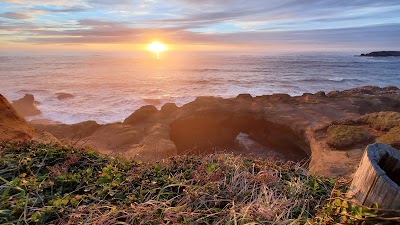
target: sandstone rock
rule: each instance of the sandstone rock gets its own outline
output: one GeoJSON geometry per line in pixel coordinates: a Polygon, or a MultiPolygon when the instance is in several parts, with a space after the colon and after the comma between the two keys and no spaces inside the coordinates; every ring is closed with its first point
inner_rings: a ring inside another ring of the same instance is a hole
{"type": "Polygon", "coordinates": [[[332,91],[328,92],[327,96],[330,97],[338,97],[339,96],[341,92],[339,91],[332,91]]]}
{"type": "MultiPolygon", "coordinates": [[[[248,138],[257,143],[257,146],[263,146],[267,149],[276,149],[278,154],[295,161],[310,157],[310,169],[312,173],[316,173],[326,176],[349,176],[354,170],[362,155],[362,151],[366,144],[373,143],[373,139],[362,141],[349,148],[337,150],[327,145],[327,126],[335,121],[346,118],[354,122],[343,122],[342,125],[359,126],[363,133],[370,132],[368,125],[359,123],[357,119],[365,113],[382,111],[383,110],[400,112],[400,95],[385,88],[373,87],[362,87],[365,91],[360,91],[356,89],[336,92],[335,97],[323,97],[323,95],[307,95],[310,102],[306,102],[302,96],[291,97],[287,94],[258,96],[251,99],[247,96],[242,96],[238,98],[226,99],[218,97],[199,97],[194,101],[180,107],[170,104],[163,106],[160,112],[153,106],[145,106],[135,112],[122,123],[99,125],[92,123],[91,127],[82,133],[83,139],[78,144],[86,144],[97,147],[101,152],[109,154],[117,153],[129,157],[139,157],[143,159],[153,160],[177,154],[185,153],[189,150],[193,154],[203,154],[220,149],[229,151],[232,146],[238,146],[235,141],[238,134],[246,134],[248,138]],[[319,129],[314,127],[326,127],[319,129]]],[[[64,137],[74,143],[73,137],[76,136],[76,129],[86,129],[79,128],[75,125],[62,125],[52,124],[40,129],[64,137]]],[[[245,154],[249,150],[243,151],[239,149],[234,152],[245,154]]],[[[264,157],[271,155],[266,153],[264,157]]]]}
{"type": "Polygon", "coordinates": [[[322,97],[326,97],[326,96],[325,92],[321,91],[316,93],[315,92],[315,96],[322,97]]]}
{"type": "Polygon", "coordinates": [[[239,94],[236,98],[236,99],[249,100],[253,100],[253,97],[249,94],[239,94]]]}
{"type": "Polygon", "coordinates": [[[389,87],[385,87],[384,89],[390,91],[396,91],[400,90],[398,87],[394,86],[387,86],[389,87]]]}
{"type": "Polygon", "coordinates": [[[178,109],[177,105],[174,103],[168,103],[164,104],[161,108],[160,112],[164,114],[168,114],[174,112],[178,109]]]}
{"type": "Polygon", "coordinates": [[[23,117],[19,115],[16,111],[4,97],[0,94],[0,141],[11,141],[26,140],[30,140],[34,136],[35,132],[33,128],[23,117]]]}
{"type": "Polygon", "coordinates": [[[271,99],[272,100],[287,102],[291,99],[291,96],[289,94],[281,93],[275,93],[277,94],[272,94],[271,99]]]}
{"type": "Polygon", "coordinates": [[[36,107],[35,102],[34,96],[30,94],[26,94],[23,98],[20,99],[15,101],[11,104],[20,115],[25,116],[32,116],[41,114],[41,111],[36,107]]]}
{"type": "Polygon", "coordinates": [[[151,105],[146,105],[148,106],[144,106],[137,110],[127,118],[125,119],[123,123],[126,124],[130,124],[132,125],[136,123],[144,120],[158,112],[157,108],[155,106],[151,105]]]}
{"type": "Polygon", "coordinates": [[[203,110],[205,111],[196,112],[187,117],[178,119],[171,124],[171,128],[170,137],[177,147],[178,151],[183,154],[186,152],[205,153],[211,151],[213,147],[219,147],[224,148],[234,141],[236,137],[239,133],[230,122],[231,113],[223,110],[203,110]]]}

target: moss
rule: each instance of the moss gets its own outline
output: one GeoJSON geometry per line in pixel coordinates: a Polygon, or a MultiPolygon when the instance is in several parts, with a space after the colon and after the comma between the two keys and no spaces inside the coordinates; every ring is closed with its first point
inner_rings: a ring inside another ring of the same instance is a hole
{"type": "Polygon", "coordinates": [[[330,147],[338,148],[339,149],[353,146],[357,144],[362,143],[371,139],[371,135],[360,128],[355,126],[343,125],[333,125],[328,128],[327,133],[327,142],[330,147]]]}
{"type": "Polygon", "coordinates": [[[400,126],[400,113],[398,112],[379,112],[377,113],[373,113],[362,116],[360,119],[361,122],[368,124],[373,128],[377,130],[383,131],[387,131],[394,127],[399,126],[400,126]]]}
{"type": "Polygon", "coordinates": [[[388,144],[394,147],[395,148],[400,149],[400,126],[399,126],[392,128],[390,131],[378,138],[377,139],[376,141],[382,143],[388,144]]]}

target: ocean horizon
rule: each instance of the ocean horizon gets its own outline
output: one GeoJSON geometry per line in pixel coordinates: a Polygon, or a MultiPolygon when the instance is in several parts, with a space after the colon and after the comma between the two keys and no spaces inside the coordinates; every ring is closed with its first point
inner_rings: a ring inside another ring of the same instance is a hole
{"type": "Polygon", "coordinates": [[[347,53],[297,53],[265,54],[241,54],[237,55],[221,54],[214,55],[208,54],[186,55],[180,58],[164,56],[160,61],[150,57],[93,55],[34,55],[0,56],[0,78],[2,83],[1,94],[11,101],[21,98],[26,94],[32,94],[38,102],[37,106],[43,114],[27,119],[47,119],[69,124],[92,120],[102,124],[122,121],[141,106],[151,104],[159,108],[165,103],[172,102],[180,106],[194,100],[198,96],[216,96],[226,98],[234,97],[239,94],[246,93],[256,96],[278,93],[286,93],[293,96],[321,91],[341,90],[368,85],[383,87],[392,85],[400,87],[400,57],[360,57],[347,53]],[[57,99],[57,93],[69,93],[75,97],[61,100],[57,99]]]}

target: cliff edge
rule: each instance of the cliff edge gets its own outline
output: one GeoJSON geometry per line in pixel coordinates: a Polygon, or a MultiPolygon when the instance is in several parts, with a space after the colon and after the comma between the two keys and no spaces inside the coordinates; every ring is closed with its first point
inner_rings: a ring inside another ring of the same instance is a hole
{"type": "Polygon", "coordinates": [[[22,140],[29,140],[34,136],[35,132],[33,127],[19,114],[17,112],[11,105],[7,100],[7,99],[0,95],[0,141],[6,141],[15,140],[13,141],[22,140]]]}

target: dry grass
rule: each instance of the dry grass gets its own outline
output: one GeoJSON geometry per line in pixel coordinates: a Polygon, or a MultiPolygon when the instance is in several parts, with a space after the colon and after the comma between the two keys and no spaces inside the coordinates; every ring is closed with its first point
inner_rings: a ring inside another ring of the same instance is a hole
{"type": "Polygon", "coordinates": [[[387,131],[393,128],[393,127],[400,126],[400,113],[398,112],[376,112],[378,113],[373,113],[362,116],[359,120],[364,123],[368,124],[373,128],[377,130],[383,131],[387,131]]]}
{"type": "Polygon", "coordinates": [[[285,224],[303,224],[310,220],[318,209],[322,208],[322,202],[330,195],[336,180],[308,175],[305,165],[299,163],[257,159],[226,154],[209,155],[204,157],[181,156],[173,158],[161,163],[128,162],[101,156],[94,152],[79,150],[58,146],[33,143],[22,144],[2,143],[0,147],[0,223],[21,224],[172,224],[268,224],[272,223],[285,224]]]}
{"type": "Polygon", "coordinates": [[[400,126],[398,126],[391,129],[390,130],[390,131],[378,138],[377,139],[376,141],[382,143],[388,144],[394,147],[395,148],[400,149],[400,126]]]}

